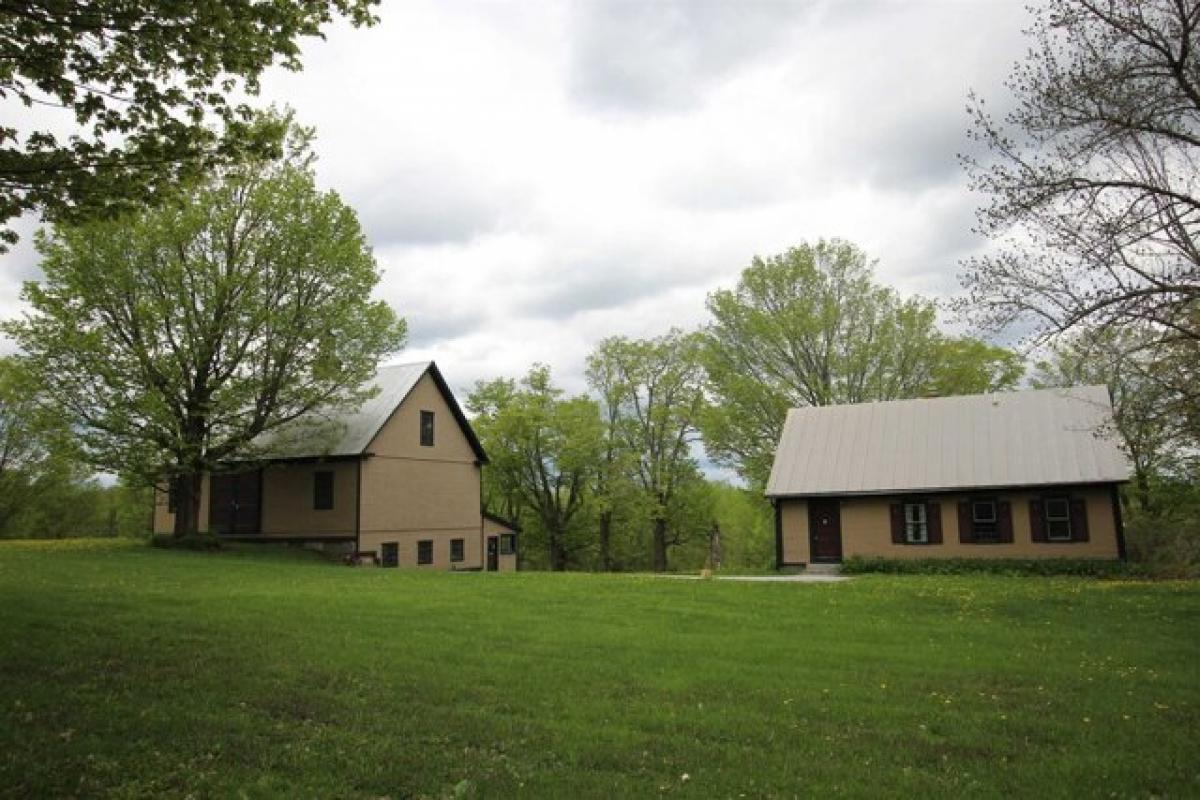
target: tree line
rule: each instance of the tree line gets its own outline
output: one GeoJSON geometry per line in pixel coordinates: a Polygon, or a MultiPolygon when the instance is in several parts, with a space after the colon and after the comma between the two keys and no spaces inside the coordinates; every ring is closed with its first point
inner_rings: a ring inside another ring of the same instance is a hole
{"type": "MultiPolygon", "coordinates": [[[[1139,545],[1199,565],[1200,339],[1200,2],[1050,0],[1030,10],[1029,51],[1008,80],[1011,110],[997,119],[978,95],[968,105],[976,149],[961,160],[983,202],[976,228],[992,242],[984,255],[964,262],[959,313],[975,335],[952,336],[938,326],[935,303],[879,285],[868,257],[848,241],[815,241],[750,263],[736,284],[708,296],[709,325],[641,340],[615,337],[600,342],[585,363],[588,393],[567,397],[545,366],[478,384],[467,401],[493,460],[484,486],[488,508],[524,522],[526,564],[550,568],[663,569],[729,560],[742,566],[766,566],[771,530],[761,495],[787,407],[1008,389],[1027,379],[1035,386],[1106,383],[1115,403],[1116,427],[1135,467],[1126,507],[1139,545]],[[713,463],[736,471],[744,490],[704,480],[700,448],[713,463]],[[987,339],[1024,330],[1020,355],[987,339]]],[[[177,534],[195,532],[198,475],[231,461],[260,458],[255,442],[298,418],[360,403],[362,380],[405,340],[404,320],[370,295],[381,275],[354,213],[335,193],[316,188],[311,134],[288,114],[229,105],[222,93],[239,84],[253,93],[262,70],[276,60],[298,69],[299,42],[339,16],[370,26],[373,3],[361,0],[284,4],[227,3],[219,11],[146,1],[0,9],[0,41],[15,55],[0,67],[0,90],[8,103],[51,102],[71,112],[80,129],[65,141],[46,130],[0,129],[0,226],[28,211],[52,224],[36,241],[46,279],[25,285],[28,314],[3,326],[22,352],[0,368],[0,534],[66,527],[51,512],[86,506],[49,492],[56,485],[85,496],[132,497],[166,475],[181,498],[177,534]],[[90,482],[95,469],[122,476],[111,491],[90,482]]]]}

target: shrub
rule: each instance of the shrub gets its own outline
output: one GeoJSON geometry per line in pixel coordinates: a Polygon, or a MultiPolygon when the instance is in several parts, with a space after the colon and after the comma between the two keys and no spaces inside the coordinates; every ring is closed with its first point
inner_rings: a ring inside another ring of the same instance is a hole
{"type": "Polygon", "coordinates": [[[1072,576],[1095,577],[1124,577],[1133,574],[1130,565],[1119,561],[1076,559],[897,559],[851,556],[842,565],[843,574],[860,574],[873,573],[896,574],[951,575],[984,574],[1019,576],[1072,576]]]}
{"type": "Polygon", "coordinates": [[[1174,519],[1163,516],[1138,515],[1132,518],[1127,527],[1127,541],[1129,557],[1138,573],[1157,578],[1200,578],[1200,520],[1193,518],[1174,519]]]}

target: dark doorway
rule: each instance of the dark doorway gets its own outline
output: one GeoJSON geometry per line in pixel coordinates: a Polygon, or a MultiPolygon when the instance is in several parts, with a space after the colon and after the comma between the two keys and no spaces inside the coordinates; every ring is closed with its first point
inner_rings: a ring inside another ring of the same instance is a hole
{"type": "Polygon", "coordinates": [[[842,558],[842,544],[840,524],[840,508],[838,500],[810,500],[809,505],[810,543],[811,561],[816,562],[840,562],[842,558]]]}
{"type": "Polygon", "coordinates": [[[487,558],[486,567],[487,571],[498,571],[499,540],[499,536],[487,536],[487,558]]]}
{"type": "Polygon", "coordinates": [[[222,535],[260,534],[261,528],[260,512],[261,508],[261,469],[235,474],[215,474],[210,477],[209,529],[212,533],[222,535]]]}

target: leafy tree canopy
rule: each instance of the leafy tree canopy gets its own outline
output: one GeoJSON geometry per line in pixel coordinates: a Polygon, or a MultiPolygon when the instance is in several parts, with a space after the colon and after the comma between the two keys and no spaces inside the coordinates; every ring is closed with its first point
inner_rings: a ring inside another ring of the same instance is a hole
{"type": "Polygon", "coordinates": [[[765,259],[756,257],[742,274],[736,288],[717,290],[707,300],[713,323],[703,332],[701,355],[714,401],[703,419],[704,442],[709,455],[719,463],[732,466],[754,485],[765,485],[788,408],[919,397],[929,394],[964,394],[1014,388],[1023,373],[1022,360],[1014,353],[973,339],[947,337],[937,329],[935,303],[919,297],[905,299],[875,281],[872,264],[861,250],[849,242],[820,240],[765,259]]]}
{"type": "Polygon", "coordinates": [[[401,347],[405,326],[385,303],[369,298],[380,274],[355,215],[335,193],[317,190],[311,166],[311,131],[292,126],[284,158],[221,169],[207,181],[183,188],[179,200],[112,220],[58,226],[38,239],[45,281],[25,284],[24,297],[32,309],[24,318],[4,325],[41,381],[44,401],[64,410],[75,425],[86,458],[98,468],[148,481],[171,475],[180,494],[176,533],[195,533],[200,475],[229,461],[258,457],[261,437],[308,413],[364,399],[360,386],[372,374],[380,357],[401,347]]]}
{"type": "MultiPolygon", "coordinates": [[[[374,0],[335,0],[183,2],[168,0],[94,0],[85,4],[60,0],[5,0],[0,5],[0,96],[8,123],[0,125],[0,227],[26,210],[41,210],[54,220],[75,220],[116,213],[167,196],[179,182],[248,155],[267,156],[276,150],[282,130],[251,124],[251,109],[228,99],[238,90],[255,95],[263,70],[274,63],[298,71],[301,38],[317,36],[336,16],[346,17],[356,26],[372,24],[374,0]],[[38,127],[25,109],[57,109],[62,116],[38,127]],[[208,127],[215,118],[226,125],[220,136],[208,127]],[[60,135],[63,128],[75,128],[74,134],[60,135]]],[[[12,229],[0,228],[0,248],[16,240],[12,229]]]]}

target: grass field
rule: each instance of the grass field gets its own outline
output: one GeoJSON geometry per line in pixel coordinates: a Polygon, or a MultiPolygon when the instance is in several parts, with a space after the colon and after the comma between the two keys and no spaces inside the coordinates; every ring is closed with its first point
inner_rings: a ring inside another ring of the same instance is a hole
{"type": "Polygon", "coordinates": [[[454,797],[767,796],[1200,796],[1200,585],[994,577],[863,577],[841,584],[763,584],[662,580],[648,577],[532,574],[437,574],[343,568],[297,554],[175,552],[115,541],[0,543],[0,793],[6,796],[454,797]]]}

